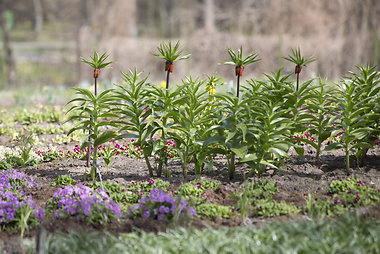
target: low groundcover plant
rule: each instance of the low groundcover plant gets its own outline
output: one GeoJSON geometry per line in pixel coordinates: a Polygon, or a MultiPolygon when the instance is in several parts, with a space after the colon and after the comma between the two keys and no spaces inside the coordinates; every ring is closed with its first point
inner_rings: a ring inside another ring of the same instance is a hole
{"type": "Polygon", "coordinates": [[[116,204],[109,197],[103,189],[99,189],[95,191],[89,187],[80,184],[73,186],[66,186],[57,190],[53,195],[53,198],[47,202],[47,207],[49,211],[53,212],[55,217],[62,218],[73,216],[77,216],[82,220],[84,220],[90,223],[95,223],[106,224],[115,221],[120,218],[121,215],[120,206],[116,204]]]}
{"type": "Polygon", "coordinates": [[[314,216],[318,215],[337,216],[342,215],[359,207],[363,207],[378,206],[380,203],[380,189],[376,188],[373,186],[366,184],[366,182],[360,179],[352,177],[342,180],[335,180],[331,182],[327,189],[327,192],[330,198],[326,200],[315,197],[313,197],[310,193],[305,208],[305,212],[314,216]]]}
{"type": "Polygon", "coordinates": [[[173,220],[177,221],[181,219],[185,219],[187,217],[193,217],[196,213],[195,209],[187,204],[187,200],[181,200],[181,198],[177,197],[174,198],[163,191],[159,189],[152,189],[150,193],[149,197],[141,198],[139,204],[130,208],[130,212],[135,215],[140,216],[147,218],[151,218],[156,219],[160,221],[169,220],[173,220]]]}
{"type": "Polygon", "coordinates": [[[21,172],[11,169],[0,173],[0,226],[14,227],[21,229],[21,237],[23,237],[24,231],[30,226],[35,226],[43,219],[44,215],[43,209],[37,206],[32,199],[32,197],[27,195],[25,191],[28,188],[35,188],[36,184],[31,177],[27,177],[24,172],[21,172]]]}

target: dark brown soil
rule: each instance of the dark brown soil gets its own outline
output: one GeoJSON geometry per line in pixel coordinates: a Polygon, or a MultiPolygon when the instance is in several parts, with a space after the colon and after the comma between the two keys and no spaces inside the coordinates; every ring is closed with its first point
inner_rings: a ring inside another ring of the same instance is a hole
{"type": "MultiPolygon", "coordinates": [[[[294,152],[290,151],[290,157],[279,170],[270,170],[262,175],[253,178],[257,180],[274,180],[281,184],[280,192],[273,197],[278,201],[284,201],[299,206],[304,205],[309,192],[322,197],[326,195],[326,190],[330,181],[347,178],[343,151],[323,152],[319,163],[314,162],[314,152],[311,148],[307,148],[304,158],[299,158],[294,152]]],[[[37,189],[31,191],[33,198],[37,204],[43,206],[58,188],[49,185],[59,175],[67,174],[81,182],[84,173],[89,173],[89,169],[85,165],[85,161],[76,159],[60,159],[49,163],[41,163],[36,167],[27,167],[26,173],[34,178],[38,185],[37,189]]],[[[73,230],[81,232],[108,231],[115,234],[126,232],[131,232],[137,229],[152,232],[159,232],[175,226],[171,224],[150,219],[136,219],[124,218],[119,222],[107,226],[99,225],[89,225],[75,218],[62,220],[51,219],[41,225],[48,234],[73,230]]],[[[222,179],[222,185],[215,190],[206,191],[209,202],[225,205],[235,205],[237,201],[231,195],[242,186],[244,173],[249,172],[249,168],[244,165],[237,165],[236,176],[232,181],[228,180],[226,160],[219,156],[215,161],[213,171],[205,172],[201,177],[222,179]]],[[[149,177],[147,168],[143,159],[130,158],[125,155],[119,155],[114,157],[109,173],[105,175],[105,166],[101,164],[103,171],[103,181],[117,181],[121,184],[143,179],[149,177]]],[[[350,175],[360,178],[369,185],[380,188],[380,147],[378,146],[368,152],[367,164],[362,168],[355,168],[350,175]]],[[[226,226],[238,226],[248,222],[241,222],[239,215],[229,219],[221,219],[217,217],[210,220],[206,218],[195,218],[183,226],[201,228],[207,226],[215,227],[226,226]]],[[[180,161],[173,160],[169,162],[171,177],[165,179],[173,184],[171,192],[182,183],[196,178],[191,169],[187,179],[183,179],[180,161]]],[[[0,231],[0,245],[4,244],[12,250],[15,241],[19,240],[19,232],[0,231]]],[[[250,218],[249,223],[254,223],[259,226],[269,220],[279,221],[299,218],[303,215],[297,215],[263,219],[259,218],[250,218]]],[[[380,220],[379,207],[358,209],[358,212],[380,220]]],[[[27,231],[25,237],[36,238],[37,228],[27,231]]],[[[0,136],[0,145],[4,145],[10,139],[0,136]]],[[[63,149],[72,149],[75,144],[65,145],[63,149]]],[[[355,166],[355,161],[353,156],[351,165],[355,166]]]]}

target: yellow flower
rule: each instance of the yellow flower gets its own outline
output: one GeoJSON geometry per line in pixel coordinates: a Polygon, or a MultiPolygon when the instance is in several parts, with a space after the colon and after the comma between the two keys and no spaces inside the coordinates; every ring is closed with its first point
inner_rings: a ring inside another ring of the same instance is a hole
{"type": "Polygon", "coordinates": [[[166,82],[165,81],[161,81],[161,83],[160,83],[162,88],[166,88],[166,82]]]}
{"type": "Polygon", "coordinates": [[[211,86],[207,86],[206,89],[206,91],[208,91],[210,95],[214,95],[215,93],[215,89],[216,91],[215,87],[211,86]]]}

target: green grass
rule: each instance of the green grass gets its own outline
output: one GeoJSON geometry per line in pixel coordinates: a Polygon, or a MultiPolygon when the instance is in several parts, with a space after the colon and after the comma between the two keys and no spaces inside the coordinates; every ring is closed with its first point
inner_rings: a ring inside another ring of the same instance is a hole
{"type": "Polygon", "coordinates": [[[364,221],[355,216],[347,217],[338,220],[322,219],[310,221],[304,220],[265,224],[262,228],[246,227],[195,230],[179,229],[157,234],[141,232],[126,234],[116,237],[109,234],[101,235],[97,233],[89,234],[83,234],[71,232],[65,235],[61,234],[50,238],[47,246],[49,253],[175,253],[380,253],[380,221],[364,221]]]}
{"type": "Polygon", "coordinates": [[[18,76],[17,84],[23,85],[38,84],[75,84],[76,74],[73,64],[41,64],[21,63],[17,63],[16,69],[18,76]]]}
{"type": "MultiPolygon", "coordinates": [[[[42,30],[37,41],[44,42],[55,42],[61,39],[57,34],[61,31],[65,32],[73,29],[74,24],[70,24],[70,22],[65,22],[59,21],[61,22],[45,22],[42,30]]],[[[36,41],[33,24],[32,22],[20,22],[22,23],[17,22],[14,28],[10,31],[10,35],[11,41],[19,42],[32,41],[36,41]]]]}

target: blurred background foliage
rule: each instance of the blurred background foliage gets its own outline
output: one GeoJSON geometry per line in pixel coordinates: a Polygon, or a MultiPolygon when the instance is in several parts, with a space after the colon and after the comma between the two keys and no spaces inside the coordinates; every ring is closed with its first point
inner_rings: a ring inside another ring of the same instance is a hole
{"type": "Polygon", "coordinates": [[[88,66],[80,63],[80,56],[87,57],[96,49],[100,52],[111,52],[110,59],[115,62],[112,68],[103,72],[101,77],[106,86],[120,80],[120,71],[136,68],[150,74],[150,79],[156,82],[164,80],[165,76],[162,63],[150,54],[162,41],[173,40],[180,40],[186,52],[192,54],[191,58],[176,65],[173,80],[178,81],[185,75],[202,76],[216,72],[222,76],[227,82],[234,78],[233,69],[216,63],[228,60],[227,47],[237,50],[242,44],[244,52],[256,51],[263,60],[246,71],[246,79],[283,68],[286,74],[293,72],[293,66],[280,58],[289,54],[291,48],[300,47],[304,56],[314,55],[318,60],[305,68],[304,77],[322,76],[331,79],[337,79],[349,70],[353,70],[355,65],[378,65],[380,58],[379,52],[380,20],[380,0],[320,0],[316,1],[300,0],[146,0],[0,0],[0,34],[1,38],[0,65],[0,88],[3,92],[12,89],[30,88],[37,87],[42,91],[47,91],[52,87],[89,86],[92,75],[88,66]]]}

